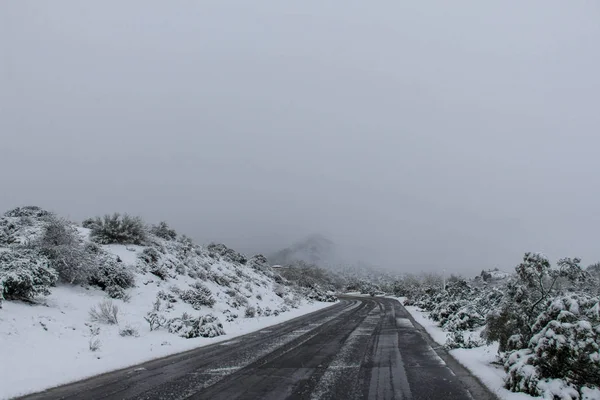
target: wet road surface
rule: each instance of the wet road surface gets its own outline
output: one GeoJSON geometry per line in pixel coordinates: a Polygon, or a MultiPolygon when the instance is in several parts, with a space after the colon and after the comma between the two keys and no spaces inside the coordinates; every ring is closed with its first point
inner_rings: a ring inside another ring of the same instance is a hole
{"type": "Polygon", "coordinates": [[[434,343],[397,300],[374,297],[342,297],[340,302],[332,307],[238,338],[106,374],[25,397],[31,399],[208,399],[212,400],[257,399],[374,399],[437,399],[474,399],[478,400],[497,399],[492,394],[442,349],[434,343]]]}

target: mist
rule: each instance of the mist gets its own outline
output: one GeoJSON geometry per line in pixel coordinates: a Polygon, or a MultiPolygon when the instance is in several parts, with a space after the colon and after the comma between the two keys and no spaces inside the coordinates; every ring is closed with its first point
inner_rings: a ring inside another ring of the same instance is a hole
{"type": "Polygon", "coordinates": [[[448,271],[470,275],[488,268],[512,269],[526,251],[541,251],[552,258],[580,256],[586,265],[600,259],[597,247],[599,146],[600,105],[600,3],[593,2],[536,1],[528,2],[447,2],[281,1],[115,1],[91,2],[67,1],[38,2],[20,0],[0,2],[0,210],[33,203],[76,220],[117,211],[142,216],[149,224],[162,220],[201,243],[220,242],[248,254],[274,252],[311,233],[324,234],[340,247],[344,260],[362,260],[395,272],[448,271]]]}

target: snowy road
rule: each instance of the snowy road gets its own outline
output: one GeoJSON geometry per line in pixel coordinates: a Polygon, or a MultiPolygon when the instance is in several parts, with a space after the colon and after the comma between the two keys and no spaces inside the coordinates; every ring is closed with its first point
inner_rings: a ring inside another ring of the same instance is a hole
{"type": "Polygon", "coordinates": [[[337,305],[264,330],[228,341],[107,374],[26,397],[32,399],[273,399],[492,399],[496,399],[464,369],[440,349],[434,350],[431,341],[397,300],[383,298],[345,297],[337,305]]]}

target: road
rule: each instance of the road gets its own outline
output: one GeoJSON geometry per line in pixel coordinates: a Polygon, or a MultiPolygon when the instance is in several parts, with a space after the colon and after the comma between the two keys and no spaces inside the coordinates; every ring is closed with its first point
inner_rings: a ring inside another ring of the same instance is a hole
{"type": "Polygon", "coordinates": [[[237,399],[378,399],[449,399],[469,399],[484,400],[496,398],[442,349],[435,345],[397,300],[383,298],[342,297],[341,301],[332,307],[242,337],[106,374],[25,397],[29,399],[186,399],[232,400],[237,399]]]}

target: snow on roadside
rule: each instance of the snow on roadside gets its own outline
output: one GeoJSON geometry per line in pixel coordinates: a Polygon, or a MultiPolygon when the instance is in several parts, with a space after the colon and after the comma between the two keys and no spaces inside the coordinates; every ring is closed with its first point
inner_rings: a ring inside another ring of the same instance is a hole
{"type": "MultiPolygon", "coordinates": [[[[540,397],[531,396],[524,393],[515,393],[503,388],[505,372],[501,366],[493,364],[496,359],[498,344],[494,344],[471,349],[455,349],[448,351],[452,356],[465,367],[494,393],[501,399],[506,400],[525,400],[540,399],[540,397]]],[[[405,306],[405,308],[420,325],[422,325],[435,342],[441,345],[446,344],[447,333],[442,330],[434,321],[428,318],[427,313],[414,306],[405,306]]]]}
{"type": "Polygon", "coordinates": [[[170,333],[165,330],[149,331],[147,322],[143,318],[156,294],[156,290],[136,288],[129,304],[119,300],[112,300],[120,308],[119,325],[99,325],[100,350],[93,352],[89,349],[90,336],[89,309],[106,297],[104,292],[91,288],[59,286],[45,300],[46,306],[34,306],[21,302],[4,302],[0,318],[0,353],[5,361],[0,376],[0,395],[2,399],[39,391],[113,370],[127,367],[165,356],[223,341],[292,319],[334,305],[330,303],[303,304],[299,308],[274,316],[251,318],[238,318],[230,323],[221,318],[226,335],[213,338],[186,339],[170,333]],[[121,337],[119,331],[127,326],[131,326],[139,331],[139,337],[121,337]]]}

